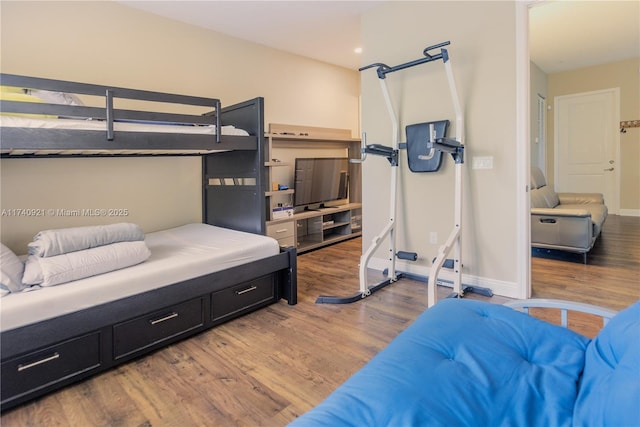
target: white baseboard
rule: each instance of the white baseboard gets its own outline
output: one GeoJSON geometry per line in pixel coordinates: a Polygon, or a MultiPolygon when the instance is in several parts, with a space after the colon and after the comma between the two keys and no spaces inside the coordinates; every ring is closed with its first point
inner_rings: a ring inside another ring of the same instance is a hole
{"type": "Polygon", "coordinates": [[[622,216],[630,216],[639,217],[640,215],[640,209],[619,209],[619,215],[622,216]]]}
{"type": "MultiPolygon", "coordinates": [[[[510,282],[470,275],[463,273],[462,278],[463,285],[489,288],[494,294],[511,298],[521,298],[519,292],[519,288],[515,282],[510,282]]],[[[404,272],[423,277],[427,280],[430,272],[430,267],[420,266],[397,260],[395,269],[399,272],[404,272]]],[[[381,271],[389,267],[389,260],[378,258],[371,258],[369,262],[368,267],[375,270],[381,271]]],[[[438,279],[443,281],[441,285],[448,286],[447,281],[453,281],[454,277],[453,273],[445,269],[441,269],[438,279]]]]}

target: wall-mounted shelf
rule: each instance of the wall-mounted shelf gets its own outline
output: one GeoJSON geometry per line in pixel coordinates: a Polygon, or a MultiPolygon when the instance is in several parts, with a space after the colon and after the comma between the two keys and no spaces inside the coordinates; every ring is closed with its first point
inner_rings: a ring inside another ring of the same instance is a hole
{"type": "Polygon", "coordinates": [[[266,161],[265,164],[266,167],[287,167],[291,166],[291,163],[287,162],[275,161],[266,161]]]}
{"type": "Polygon", "coordinates": [[[292,189],[288,189],[286,190],[266,191],[265,194],[265,196],[269,197],[273,196],[284,195],[294,194],[294,190],[292,189]]]}

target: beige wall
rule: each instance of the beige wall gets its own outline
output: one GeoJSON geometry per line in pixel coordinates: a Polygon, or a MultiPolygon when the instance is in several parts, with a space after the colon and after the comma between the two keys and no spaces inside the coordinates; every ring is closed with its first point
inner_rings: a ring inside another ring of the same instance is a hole
{"type": "MultiPolygon", "coordinates": [[[[466,143],[464,179],[463,240],[463,282],[492,287],[495,293],[518,296],[516,248],[517,219],[516,156],[516,91],[515,4],[511,2],[444,2],[388,2],[366,14],[363,20],[364,64],[379,62],[394,65],[420,58],[424,47],[448,40],[453,69],[466,117],[466,143]],[[493,170],[472,170],[470,166],[474,156],[493,156],[493,170]]],[[[454,165],[449,155],[438,173],[410,173],[406,161],[406,152],[401,152],[401,175],[398,196],[398,250],[418,252],[419,260],[411,264],[399,263],[400,268],[428,276],[431,261],[453,228],[453,211],[454,165]],[[437,233],[438,244],[429,244],[431,232],[437,233]]],[[[410,124],[442,119],[455,119],[443,64],[440,60],[388,75],[387,81],[400,121],[400,140],[405,141],[404,127],[410,124]]],[[[388,221],[389,166],[385,159],[370,157],[363,166],[364,241],[367,246],[388,221]]],[[[362,74],[362,127],[368,136],[368,142],[391,145],[391,127],[375,71],[370,70],[362,74]]],[[[373,261],[383,268],[388,246],[384,245],[373,261]]],[[[455,136],[455,128],[448,133],[455,136]]]]}
{"type": "MultiPolygon", "coordinates": [[[[265,97],[265,124],[272,122],[351,129],[354,136],[359,135],[359,73],[354,71],[283,52],[150,14],[113,2],[21,2],[1,1],[1,72],[220,98],[224,106],[259,96],[265,97]]],[[[88,207],[129,209],[127,218],[99,218],[104,223],[125,220],[140,223],[147,232],[193,221],[201,221],[201,159],[193,158],[62,159],[0,160],[2,208],[34,208],[75,209],[88,207]]],[[[32,236],[40,229],[84,225],[97,222],[95,218],[59,217],[31,218],[2,216],[1,241],[21,254],[32,236]]]]}
{"type": "MultiPolygon", "coordinates": [[[[640,57],[628,60],[597,66],[552,74],[548,74],[548,84],[549,104],[553,105],[554,98],[559,96],[618,87],[620,91],[620,117],[623,121],[640,119],[640,57]]],[[[620,210],[621,214],[640,215],[640,128],[629,128],[626,133],[620,134],[620,210]]],[[[547,117],[547,139],[548,143],[547,156],[547,171],[549,182],[554,183],[553,167],[554,163],[554,113],[551,109],[547,117]]]]}

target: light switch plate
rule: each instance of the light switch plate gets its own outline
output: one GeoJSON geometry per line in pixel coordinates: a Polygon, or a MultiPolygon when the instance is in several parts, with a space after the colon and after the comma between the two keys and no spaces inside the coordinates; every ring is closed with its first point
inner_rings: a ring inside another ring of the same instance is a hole
{"type": "Polygon", "coordinates": [[[493,156],[480,156],[476,157],[472,157],[472,169],[493,169],[493,156]]]}

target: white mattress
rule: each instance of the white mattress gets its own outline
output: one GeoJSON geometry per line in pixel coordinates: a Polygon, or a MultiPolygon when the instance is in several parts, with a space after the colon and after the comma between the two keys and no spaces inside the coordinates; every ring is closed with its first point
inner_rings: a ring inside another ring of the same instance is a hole
{"type": "MultiPolygon", "coordinates": [[[[0,127],[13,127],[39,129],[54,129],[107,131],[107,122],[98,120],[83,120],[25,117],[0,115],[0,127]]],[[[151,124],[127,122],[114,122],[114,130],[128,132],[163,133],[199,135],[216,135],[216,126],[193,126],[161,124],[151,124]]],[[[3,149],[2,154],[20,155],[29,154],[36,154],[40,155],[53,154],[139,154],[141,150],[15,150],[3,149]]],[[[230,125],[221,126],[222,135],[241,136],[249,136],[248,132],[230,125]]],[[[179,153],[188,154],[201,154],[215,152],[204,150],[183,150],[179,153]]],[[[160,150],[147,150],[144,154],[167,154],[172,152],[160,150]]]]}
{"type": "Polygon", "coordinates": [[[0,332],[9,330],[154,289],[278,254],[279,250],[278,242],[270,237],[236,231],[204,224],[189,224],[175,228],[147,234],[145,240],[151,252],[150,258],[142,264],[96,276],[68,283],[21,293],[10,294],[0,299],[0,332]]]}
{"type": "MultiPolygon", "coordinates": [[[[5,127],[16,127],[50,129],[61,129],[84,130],[107,131],[107,122],[99,120],[83,120],[44,118],[35,118],[18,116],[0,115],[0,126],[5,127]]],[[[160,124],[151,124],[128,122],[114,122],[114,131],[139,132],[149,132],[166,133],[215,135],[216,131],[215,126],[195,126],[160,124]]],[[[250,135],[245,130],[239,129],[230,125],[221,127],[223,135],[230,135],[243,136],[250,135]]]]}

